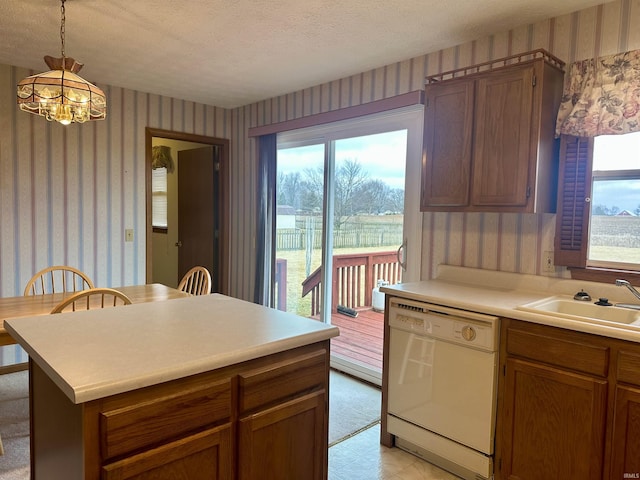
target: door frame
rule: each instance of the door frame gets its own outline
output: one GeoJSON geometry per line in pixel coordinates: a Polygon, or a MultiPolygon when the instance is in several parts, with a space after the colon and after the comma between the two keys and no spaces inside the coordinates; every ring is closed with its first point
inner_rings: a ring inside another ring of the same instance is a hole
{"type": "MultiPolygon", "coordinates": [[[[407,130],[407,150],[405,156],[405,195],[403,229],[403,275],[403,283],[417,281],[421,278],[422,262],[422,222],[423,216],[420,210],[420,186],[422,159],[422,143],[424,108],[423,104],[414,104],[352,119],[297,130],[278,132],[277,150],[284,145],[291,147],[322,143],[328,145],[344,139],[401,130],[407,130]]],[[[382,373],[336,356],[332,354],[329,366],[376,385],[382,385],[382,373]]],[[[327,215],[329,198],[334,196],[325,190],[324,197],[325,218],[323,224],[323,236],[327,234],[327,221],[331,221],[327,215]]],[[[332,245],[328,245],[323,241],[322,263],[326,266],[332,255],[332,245]]],[[[332,285],[332,269],[323,268],[322,285],[332,285]]],[[[327,163],[327,156],[336,153],[333,144],[328,151],[325,147],[325,168],[335,168],[333,161],[327,163]]],[[[323,292],[321,301],[324,312],[331,312],[330,303],[326,303],[327,299],[323,292]]],[[[333,176],[333,172],[325,171],[325,176],[333,176]]],[[[271,262],[275,262],[275,245],[271,262]]]]}
{"type": "Polygon", "coordinates": [[[152,171],[152,141],[154,137],[198,143],[220,147],[220,160],[218,202],[220,206],[220,222],[219,249],[217,261],[220,270],[219,279],[220,293],[228,294],[229,290],[229,164],[229,140],[225,139],[181,132],[145,127],[145,190],[146,238],[146,283],[152,282],[153,274],[152,238],[153,234],[152,219],[152,193],[151,189],[152,171]]]}

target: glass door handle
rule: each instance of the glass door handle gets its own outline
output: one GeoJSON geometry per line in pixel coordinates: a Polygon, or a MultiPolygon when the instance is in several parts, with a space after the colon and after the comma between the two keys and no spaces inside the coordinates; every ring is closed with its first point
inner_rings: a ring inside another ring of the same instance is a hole
{"type": "Polygon", "coordinates": [[[404,256],[405,248],[406,250],[407,239],[405,238],[403,242],[399,248],[397,250],[397,260],[403,271],[406,271],[406,260],[405,262],[401,261],[404,256]]]}

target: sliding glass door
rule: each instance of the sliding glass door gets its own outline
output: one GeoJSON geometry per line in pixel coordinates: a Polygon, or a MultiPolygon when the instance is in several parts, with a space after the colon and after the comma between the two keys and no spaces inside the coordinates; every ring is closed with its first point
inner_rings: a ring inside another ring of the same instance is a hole
{"type": "Polygon", "coordinates": [[[276,196],[277,210],[275,241],[276,303],[278,308],[338,326],[342,335],[332,341],[332,366],[375,383],[380,383],[382,363],[382,343],[384,296],[379,291],[380,286],[419,278],[419,240],[420,236],[419,191],[421,109],[414,108],[349,122],[285,133],[278,135],[276,196]]]}

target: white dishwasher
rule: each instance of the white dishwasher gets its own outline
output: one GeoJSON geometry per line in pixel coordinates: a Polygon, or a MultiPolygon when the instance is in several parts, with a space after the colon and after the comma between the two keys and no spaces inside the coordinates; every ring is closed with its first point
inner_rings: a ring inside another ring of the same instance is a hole
{"type": "Polygon", "coordinates": [[[396,436],[396,446],[415,453],[463,478],[472,480],[492,478],[495,428],[499,322],[497,317],[394,297],[390,299],[389,317],[390,337],[388,368],[388,398],[387,431],[396,436]]]}

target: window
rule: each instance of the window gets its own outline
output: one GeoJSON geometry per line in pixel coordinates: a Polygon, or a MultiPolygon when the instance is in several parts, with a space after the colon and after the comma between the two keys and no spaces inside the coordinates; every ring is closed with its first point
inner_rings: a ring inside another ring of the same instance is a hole
{"type": "MultiPolygon", "coordinates": [[[[561,142],[560,171],[555,250],[556,264],[572,267],[572,277],[599,280],[594,275],[623,271],[640,272],[640,132],[623,135],[610,135],[591,138],[562,136],[561,142]]],[[[610,281],[601,277],[602,281],[610,281]]]]}
{"type": "Polygon", "coordinates": [[[167,168],[162,167],[152,169],[152,224],[153,228],[167,229],[168,225],[167,220],[167,168]]]}
{"type": "Polygon", "coordinates": [[[569,67],[556,124],[556,134],[561,135],[561,146],[555,252],[556,264],[572,267],[572,277],[600,281],[610,281],[616,274],[637,275],[636,282],[640,282],[640,231],[637,220],[640,213],[640,135],[640,106],[637,93],[640,89],[640,49],[576,62],[569,67]]]}
{"type": "Polygon", "coordinates": [[[599,136],[594,138],[592,177],[592,195],[587,264],[589,266],[618,268],[640,270],[640,132],[623,135],[615,135],[599,136]]]}

